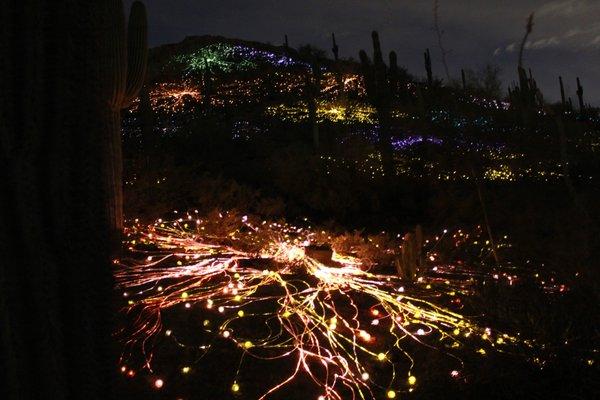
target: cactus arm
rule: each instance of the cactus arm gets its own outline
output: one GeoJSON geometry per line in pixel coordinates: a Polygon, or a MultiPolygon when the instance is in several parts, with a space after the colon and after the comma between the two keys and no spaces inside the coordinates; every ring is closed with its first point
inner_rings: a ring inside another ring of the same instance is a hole
{"type": "Polygon", "coordinates": [[[100,57],[102,64],[102,72],[104,75],[104,82],[106,85],[108,106],[114,111],[120,110],[126,83],[126,61],[127,51],[125,43],[125,18],[122,0],[112,0],[105,2],[105,12],[103,16],[105,18],[102,22],[103,28],[106,32],[99,50],[101,52],[100,57]]]}
{"type": "Polygon", "coordinates": [[[127,66],[127,81],[122,106],[124,108],[130,105],[137,96],[144,83],[146,73],[148,53],[147,46],[147,17],[145,5],[139,1],[135,1],[132,5],[128,23],[127,54],[128,65],[127,66]]]}
{"type": "Polygon", "coordinates": [[[372,34],[372,38],[374,53],[373,59],[374,63],[378,65],[383,64],[383,59],[380,42],[379,38],[378,33],[377,31],[373,31],[372,34]]]}

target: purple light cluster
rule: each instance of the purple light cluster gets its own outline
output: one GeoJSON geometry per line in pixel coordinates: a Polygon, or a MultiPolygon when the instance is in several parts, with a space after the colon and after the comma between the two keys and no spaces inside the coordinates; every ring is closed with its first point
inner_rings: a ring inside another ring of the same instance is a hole
{"type": "Polygon", "coordinates": [[[415,145],[420,143],[427,142],[437,145],[440,145],[444,142],[440,139],[435,137],[430,136],[414,135],[409,136],[401,138],[396,138],[392,141],[392,145],[395,150],[404,150],[415,145]]]}
{"type": "Polygon", "coordinates": [[[234,52],[241,57],[255,61],[260,61],[269,63],[275,66],[283,67],[287,67],[302,66],[307,68],[310,66],[307,64],[302,62],[296,61],[290,57],[266,51],[239,45],[234,47],[234,52]]]}

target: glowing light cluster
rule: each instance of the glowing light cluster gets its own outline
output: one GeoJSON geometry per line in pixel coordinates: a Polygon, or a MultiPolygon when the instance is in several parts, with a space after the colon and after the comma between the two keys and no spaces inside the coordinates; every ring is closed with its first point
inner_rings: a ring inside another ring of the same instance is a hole
{"type": "MultiPolygon", "coordinates": [[[[376,112],[374,108],[368,105],[358,103],[350,105],[337,104],[333,102],[322,101],[318,101],[317,108],[317,122],[338,122],[350,124],[354,123],[367,124],[372,124],[376,123],[376,112]]],[[[283,120],[296,123],[308,121],[309,117],[309,113],[308,108],[305,103],[300,102],[294,105],[281,104],[267,107],[265,114],[273,117],[277,117],[283,120]]]]}
{"type": "MultiPolygon", "coordinates": [[[[462,365],[454,351],[458,348],[483,356],[492,351],[520,344],[515,337],[483,327],[440,303],[454,304],[457,291],[463,290],[462,284],[446,277],[424,278],[411,285],[394,276],[367,272],[363,260],[337,250],[333,261],[323,263],[307,255],[306,246],[319,237],[332,237],[324,231],[318,232],[281,223],[258,222],[245,216],[233,222],[220,216],[207,219],[198,218],[195,212],[171,221],[160,220],[149,226],[133,224],[128,230],[129,261],[121,262],[115,272],[118,290],[127,293],[126,313],[132,315],[133,326],[123,332],[124,348],[121,363],[125,371],[135,370],[127,367],[141,353],[145,363],[137,368],[152,373],[157,340],[161,336],[173,340],[181,347],[192,346],[210,353],[219,337],[236,345],[245,364],[253,357],[265,360],[285,360],[292,366],[288,377],[265,389],[261,400],[280,390],[300,375],[308,376],[322,392],[322,399],[373,399],[382,395],[393,398],[418,386],[411,349],[419,345],[437,349],[454,357],[462,365]],[[161,315],[169,311],[199,313],[205,333],[213,338],[202,344],[187,344],[178,338],[176,328],[164,328],[161,315]],[[373,362],[385,367],[374,369],[373,362]]],[[[230,383],[232,392],[239,392],[243,386],[239,372],[230,383]]],[[[184,360],[181,373],[190,374],[189,360],[184,360]]],[[[161,378],[153,382],[158,390],[168,383],[161,378]]]]}

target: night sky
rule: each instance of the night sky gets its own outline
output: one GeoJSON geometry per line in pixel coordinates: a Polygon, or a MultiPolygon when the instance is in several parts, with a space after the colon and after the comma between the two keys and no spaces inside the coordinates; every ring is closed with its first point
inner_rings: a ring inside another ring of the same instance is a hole
{"type": "MultiPolygon", "coordinates": [[[[187,36],[206,34],[281,44],[285,33],[289,36],[290,45],[294,47],[309,43],[329,51],[331,31],[336,33],[341,56],[356,58],[361,47],[371,52],[370,33],[374,28],[379,31],[384,51],[395,50],[398,54],[398,61],[416,76],[423,76],[422,52],[427,47],[431,47],[435,73],[440,77],[444,75],[436,37],[433,30],[433,0],[168,0],[143,0],[148,8],[151,46],[182,41],[187,36]]],[[[529,13],[536,11],[535,25],[525,56],[526,66],[531,67],[547,99],[556,100],[559,94],[557,76],[562,75],[565,81],[567,94],[575,99],[575,77],[580,76],[585,89],[584,98],[591,104],[600,106],[600,0],[439,0],[440,27],[444,30],[444,47],[450,51],[448,62],[452,77],[459,78],[461,67],[476,69],[490,62],[502,67],[505,84],[515,80],[518,44],[524,32],[525,21],[529,13]]]]}

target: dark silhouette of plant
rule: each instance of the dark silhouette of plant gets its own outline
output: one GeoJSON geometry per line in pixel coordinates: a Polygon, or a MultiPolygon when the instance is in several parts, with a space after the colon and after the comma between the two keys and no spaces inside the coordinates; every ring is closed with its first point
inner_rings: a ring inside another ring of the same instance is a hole
{"type": "Polygon", "coordinates": [[[113,231],[117,233],[123,230],[123,188],[122,184],[123,168],[121,126],[121,110],[130,106],[137,96],[144,83],[148,55],[147,42],[147,22],[145,6],[137,0],[132,6],[127,27],[126,27],[122,11],[113,29],[108,30],[105,40],[101,43],[102,49],[101,60],[104,77],[112,86],[107,94],[107,99],[110,109],[108,113],[109,122],[112,133],[111,146],[108,150],[110,154],[110,167],[107,172],[107,176],[104,181],[110,194],[108,201],[108,209],[113,221],[113,231]]]}
{"type": "Polygon", "coordinates": [[[579,77],[576,78],[577,84],[577,89],[576,93],[578,98],[580,115],[583,115],[585,111],[585,106],[583,98],[583,88],[581,84],[580,79],[579,77]]]}
{"type": "Polygon", "coordinates": [[[361,62],[362,72],[364,77],[366,90],[369,101],[376,109],[379,122],[380,134],[379,139],[385,177],[389,177],[395,175],[393,161],[393,151],[391,142],[390,123],[390,109],[392,101],[392,94],[388,77],[388,69],[383,60],[379,37],[377,31],[372,31],[373,53],[373,63],[363,49],[359,53],[359,57],[361,62]]]}
{"type": "Polygon", "coordinates": [[[336,34],[332,33],[332,52],[334,55],[334,61],[339,61],[339,48],[336,42],[335,35],[336,34]]]}
{"type": "Polygon", "coordinates": [[[448,53],[444,47],[442,39],[444,32],[439,25],[439,0],[434,0],[433,14],[434,16],[434,30],[435,30],[439,48],[441,53],[442,59],[442,66],[443,64],[445,75],[446,73],[447,82],[451,81],[449,70],[447,63],[447,55],[448,53]]]}
{"type": "Polygon", "coordinates": [[[565,109],[566,111],[567,105],[565,95],[565,93],[563,81],[561,76],[558,77],[559,81],[561,100],[561,105],[564,111],[565,109]]]}
{"type": "Polygon", "coordinates": [[[339,48],[336,41],[335,35],[336,34],[332,33],[332,52],[334,56],[334,68],[336,83],[338,87],[338,91],[340,100],[345,103],[346,97],[344,85],[343,78],[340,68],[339,61],[339,48]]]}
{"type": "Polygon", "coordinates": [[[130,26],[129,73],[125,68],[127,60],[123,3],[119,0],[52,1],[12,1],[5,3],[0,18],[0,103],[0,175],[3,185],[0,195],[0,257],[3,261],[0,270],[0,381],[0,398],[9,400],[64,399],[108,400],[117,398],[114,372],[117,359],[112,338],[114,312],[110,233],[120,226],[120,152],[119,111],[141,86],[144,58],[138,56],[145,45],[145,10],[141,3],[134,3],[130,26]]]}
{"type": "Polygon", "coordinates": [[[511,95],[511,102],[513,106],[521,115],[522,121],[528,130],[532,130],[535,118],[536,118],[538,90],[530,70],[529,72],[529,78],[523,66],[523,55],[527,40],[532,31],[534,23],[533,24],[534,13],[531,13],[527,20],[526,27],[526,31],[520,45],[518,60],[518,66],[517,70],[519,79],[519,85],[512,90],[511,95]]]}
{"type": "Polygon", "coordinates": [[[429,49],[426,49],[424,56],[425,67],[427,76],[427,83],[430,88],[433,86],[433,79],[432,66],[430,53],[429,49]]]}
{"type": "Polygon", "coordinates": [[[314,150],[318,152],[320,147],[319,124],[317,113],[318,105],[318,100],[321,90],[321,77],[322,79],[321,65],[326,58],[326,54],[323,50],[307,44],[299,47],[298,52],[300,57],[310,63],[311,69],[305,76],[305,96],[307,104],[310,124],[311,126],[312,138],[314,150]]]}

